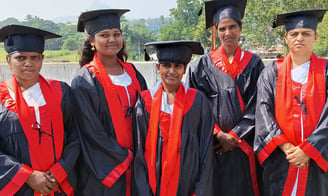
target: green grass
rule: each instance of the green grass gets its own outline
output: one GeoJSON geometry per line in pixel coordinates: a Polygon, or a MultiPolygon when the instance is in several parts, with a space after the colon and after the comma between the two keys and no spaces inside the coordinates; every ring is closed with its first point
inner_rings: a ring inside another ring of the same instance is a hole
{"type": "Polygon", "coordinates": [[[77,51],[63,50],[61,50],[51,51],[48,50],[44,52],[45,58],[45,62],[78,62],[79,58],[77,51]]]}
{"type": "MultiPolygon", "coordinates": [[[[45,58],[44,62],[77,62],[79,61],[79,57],[77,53],[77,51],[63,50],[48,50],[44,51],[45,58]]],[[[0,63],[6,63],[6,55],[7,55],[6,51],[2,49],[2,51],[0,48],[0,63]]]]}
{"type": "Polygon", "coordinates": [[[6,58],[7,53],[4,49],[0,49],[0,63],[3,64],[7,63],[6,58]]]}

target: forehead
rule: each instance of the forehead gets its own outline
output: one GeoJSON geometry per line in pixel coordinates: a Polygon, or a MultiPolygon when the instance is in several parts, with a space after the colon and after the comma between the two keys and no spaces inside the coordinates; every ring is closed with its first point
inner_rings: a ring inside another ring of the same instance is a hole
{"type": "Polygon", "coordinates": [[[169,63],[160,63],[157,65],[162,66],[184,66],[184,64],[180,63],[171,62],[169,63]]]}
{"type": "Polygon", "coordinates": [[[233,19],[225,19],[221,20],[218,24],[218,27],[224,27],[228,26],[237,25],[238,27],[238,23],[233,19]]]}
{"type": "Polygon", "coordinates": [[[312,33],[316,32],[312,29],[310,28],[296,28],[298,29],[294,29],[287,32],[288,33],[297,33],[310,32],[308,33],[314,32],[312,33]]]}
{"type": "Polygon", "coordinates": [[[26,57],[31,56],[41,56],[41,54],[36,52],[18,52],[14,53],[10,55],[11,57],[26,56],[26,57]]]}
{"type": "Polygon", "coordinates": [[[117,28],[111,28],[109,29],[105,29],[101,31],[100,31],[97,33],[95,34],[109,33],[114,33],[121,32],[121,30],[117,28]]]}

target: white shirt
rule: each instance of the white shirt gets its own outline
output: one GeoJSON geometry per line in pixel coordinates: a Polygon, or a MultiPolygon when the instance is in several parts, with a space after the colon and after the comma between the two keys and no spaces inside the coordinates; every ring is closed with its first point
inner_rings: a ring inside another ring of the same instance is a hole
{"type": "Polygon", "coordinates": [[[124,71],[124,73],[120,75],[110,75],[109,73],[109,76],[113,84],[121,86],[125,86],[125,87],[129,86],[132,82],[132,81],[131,77],[127,74],[128,73],[124,71]]]}
{"type": "MultiPolygon", "coordinates": [[[[34,107],[35,111],[36,120],[39,124],[40,122],[40,118],[39,107],[46,105],[46,103],[41,90],[39,82],[38,82],[32,86],[21,93],[28,106],[33,107],[34,107]]],[[[15,92],[10,89],[9,88],[9,93],[11,97],[15,100],[15,92]]]]}
{"type": "MultiPolygon", "coordinates": [[[[166,112],[164,113],[172,114],[173,112],[173,110],[174,104],[168,104],[167,95],[163,89],[162,96],[161,107],[161,111],[166,112]]],[[[155,86],[155,87],[150,90],[151,96],[154,97],[154,95],[158,89],[160,85],[162,82],[163,81],[159,81],[155,86]]],[[[187,92],[188,88],[182,81],[182,85],[183,84],[185,88],[185,92],[187,92]]]]}
{"type": "MultiPolygon", "coordinates": [[[[228,58],[231,65],[232,61],[233,63],[234,56],[232,56],[228,58]]],[[[240,60],[242,60],[244,56],[244,51],[241,51],[241,55],[240,60]]]]}
{"type": "Polygon", "coordinates": [[[108,74],[111,80],[114,85],[123,86],[125,88],[129,104],[130,107],[131,105],[130,96],[128,90],[128,88],[127,88],[132,82],[132,80],[128,73],[124,71],[124,73],[120,75],[112,75],[108,74]]]}
{"type": "Polygon", "coordinates": [[[307,83],[309,71],[310,65],[310,61],[308,61],[303,64],[292,69],[291,72],[291,76],[293,81],[303,84],[307,83]]]}

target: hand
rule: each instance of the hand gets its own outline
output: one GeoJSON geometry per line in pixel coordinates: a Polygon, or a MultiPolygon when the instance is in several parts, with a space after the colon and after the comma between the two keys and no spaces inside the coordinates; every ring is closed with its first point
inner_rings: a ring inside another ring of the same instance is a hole
{"type": "Polygon", "coordinates": [[[287,151],[287,154],[286,158],[289,162],[291,164],[298,168],[304,168],[308,166],[309,164],[310,157],[303,151],[297,146],[293,148],[292,148],[287,151]]]}
{"type": "Polygon", "coordinates": [[[26,183],[34,190],[39,193],[44,194],[42,195],[47,195],[51,193],[58,188],[58,184],[54,178],[48,174],[44,172],[35,170],[27,180],[26,183]]]}
{"type": "Polygon", "coordinates": [[[289,151],[291,149],[296,147],[296,146],[289,142],[279,145],[280,149],[284,152],[286,156],[288,155],[287,151],[289,151]]]}
{"type": "Polygon", "coordinates": [[[220,131],[220,132],[216,134],[216,138],[219,142],[220,143],[215,146],[214,147],[216,151],[216,153],[220,153],[221,154],[227,151],[231,151],[238,147],[238,146],[241,141],[241,140],[238,139],[227,133],[220,131]]]}
{"type": "Polygon", "coordinates": [[[45,173],[47,174],[53,178],[55,180],[56,184],[56,189],[54,189],[54,192],[57,188],[58,189],[59,184],[55,178],[55,177],[49,170],[45,173]]]}

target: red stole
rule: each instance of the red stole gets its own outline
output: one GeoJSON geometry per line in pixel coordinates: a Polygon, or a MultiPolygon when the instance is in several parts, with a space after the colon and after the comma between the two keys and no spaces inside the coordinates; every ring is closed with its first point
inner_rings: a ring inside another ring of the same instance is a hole
{"type": "MultiPolygon", "coordinates": [[[[61,157],[62,155],[64,136],[64,130],[61,106],[62,93],[60,83],[57,81],[48,81],[39,74],[39,82],[42,93],[47,104],[39,108],[40,112],[40,117],[41,131],[53,135],[54,141],[51,136],[45,134],[41,134],[41,144],[39,144],[40,138],[38,130],[32,129],[32,125],[36,120],[34,108],[28,106],[22,95],[21,91],[14,76],[10,80],[14,89],[16,104],[16,109],[20,123],[23,129],[28,142],[31,162],[33,170],[48,171],[50,167],[54,165],[61,157]],[[54,159],[54,147],[55,145],[56,158],[56,162],[54,159]]],[[[35,196],[41,194],[34,192],[35,196]]]]}
{"type": "MultiPolygon", "coordinates": [[[[130,150],[132,150],[132,139],[131,118],[129,123],[125,121],[126,110],[122,107],[120,98],[117,93],[120,87],[113,84],[103,64],[96,53],[95,54],[93,60],[90,64],[87,65],[87,68],[93,72],[97,78],[100,83],[103,87],[105,95],[109,109],[113,123],[114,128],[117,142],[123,147],[130,147],[130,150]]],[[[141,88],[139,82],[136,77],[136,74],[131,64],[127,63],[123,63],[118,59],[119,62],[132,79],[132,83],[131,85],[136,91],[141,92],[141,88]]],[[[131,97],[136,96],[135,92],[134,94],[130,94],[131,97]]]]}
{"type": "MultiPolygon", "coordinates": [[[[234,81],[236,85],[241,112],[242,113],[244,112],[245,106],[243,99],[241,95],[237,84],[236,83],[236,77],[246,68],[252,57],[252,53],[248,51],[244,51],[244,55],[241,60],[241,55],[242,51],[239,45],[236,51],[232,62],[231,64],[222,46],[219,47],[219,48],[210,52],[211,58],[216,67],[223,72],[231,76],[234,81]]],[[[251,174],[252,182],[253,189],[256,196],[260,195],[258,184],[256,171],[255,156],[254,152],[251,146],[244,140],[239,144],[240,149],[249,157],[249,161],[251,174]]],[[[217,125],[215,124],[214,132],[213,130],[214,135],[222,129],[217,125]]],[[[239,136],[232,131],[228,130],[229,134],[240,140],[239,136]]]]}
{"type": "MultiPolygon", "coordinates": [[[[289,53],[286,58],[280,58],[277,62],[278,75],[277,82],[275,115],[280,128],[291,142],[295,145],[298,145],[302,142],[298,136],[301,130],[294,127],[294,115],[296,115],[300,118],[299,114],[295,114],[295,110],[293,106],[295,106],[295,99],[293,95],[293,82],[291,78],[291,58],[289,53]]],[[[324,75],[326,64],[326,60],[322,58],[318,58],[313,52],[311,59],[307,85],[305,95],[302,102],[305,104],[307,116],[305,118],[304,112],[302,112],[303,116],[304,132],[304,139],[306,139],[313,131],[317,125],[319,119],[323,109],[325,102],[325,93],[326,95],[325,86],[325,79],[324,75]]],[[[301,99],[300,97],[297,98],[301,99]]]]}
{"type": "MultiPolygon", "coordinates": [[[[166,164],[162,166],[162,171],[161,186],[160,195],[163,196],[176,195],[178,186],[179,179],[180,161],[181,137],[181,128],[182,120],[184,113],[190,106],[189,101],[193,102],[196,92],[189,89],[186,96],[185,90],[182,84],[180,84],[175,97],[173,111],[170,125],[169,130],[166,159],[166,164]]],[[[144,155],[148,170],[149,176],[149,183],[154,195],[156,192],[156,165],[155,167],[156,159],[156,154],[159,122],[163,88],[162,83],[159,88],[156,92],[152,100],[150,112],[150,117],[148,130],[145,147],[145,151],[144,155]]]]}
{"type": "MultiPolygon", "coordinates": [[[[325,79],[324,75],[326,64],[326,60],[322,58],[318,58],[313,52],[312,54],[307,84],[303,85],[292,81],[291,76],[291,58],[289,53],[286,58],[280,58],[277,62],[277,67],[278,73],[276,95],[275,104],[276,102],[275,111],[275,116],[280,128],[291,143],[297,146],[302,143],[301,128],[301,118],[303,118],[303,139],[306,139],[313,131],[316,127],[324,106],[326,94],[325,88],[325,79]],[[306,107],[306,116],[301,108],[301,104],[294,99],[296,95],[306,107]],[[300,92],[306,90],[301,99],[300,92]]],[[[291,195],[297,176],[299,172],[297,188],[297,195],[304,195],[306,188],[308,172],[308,167],[303,169],[299,169],[292,165],[290,165],[287,178],[285,184],[283,195],[291,195]]]]}
{"type": "MultiPolygon", "coordinates": [[[[249,51],[244,51],[244,56],[242,60],[240,60],[242,51],[239,45],[235,53],[232,63],[231,64],[222,46],[221,45],[218,49],[210,51],[210,55],[213,62],[219,70],[226,73],[231,76],[234,81],[235,81],[237,75],[238,75],[245,69],[249,62],[252,57],[252,53],[248,52],[249,51]]],[[[240,104],[241,110],[241,112],[243,112],[245,107],[244,102],[240,93],[238,86],[236,84],[236,87],[240,104]]]]}
{"type": "MultiPolygon", "coordinates": [[[[114,85],[111,80],[103,64],[96,53],[95,54],[93,60],[90,64],[86,65],[87,68],[94,73],[103,88],[112,120],[117,142],[122,147],[127,148],[130,155],[133,147],[132,134],[132,124],[131,117],[126,117],[126,109],[122,107],[122,101],[119,96],[119,92],[122,92],[121,86],[114,85]]],[[[128,88],[129,94],[131,98],[131,105],[133,107],[135,103],[132,102],[132,100],[136,101],[136,93],[130,93],[135,91],[141,92],[141,88],[139,82],[136,77],[136,73],[134,69],[130,63],[124,63],[117,59],[121,65],[131,78],[132,82],[128,88]]],[[[128,168],[125,173],[126,173],[126,195],[131,195],[130,185],[131,183],[131,170],[128,168]]]]}

